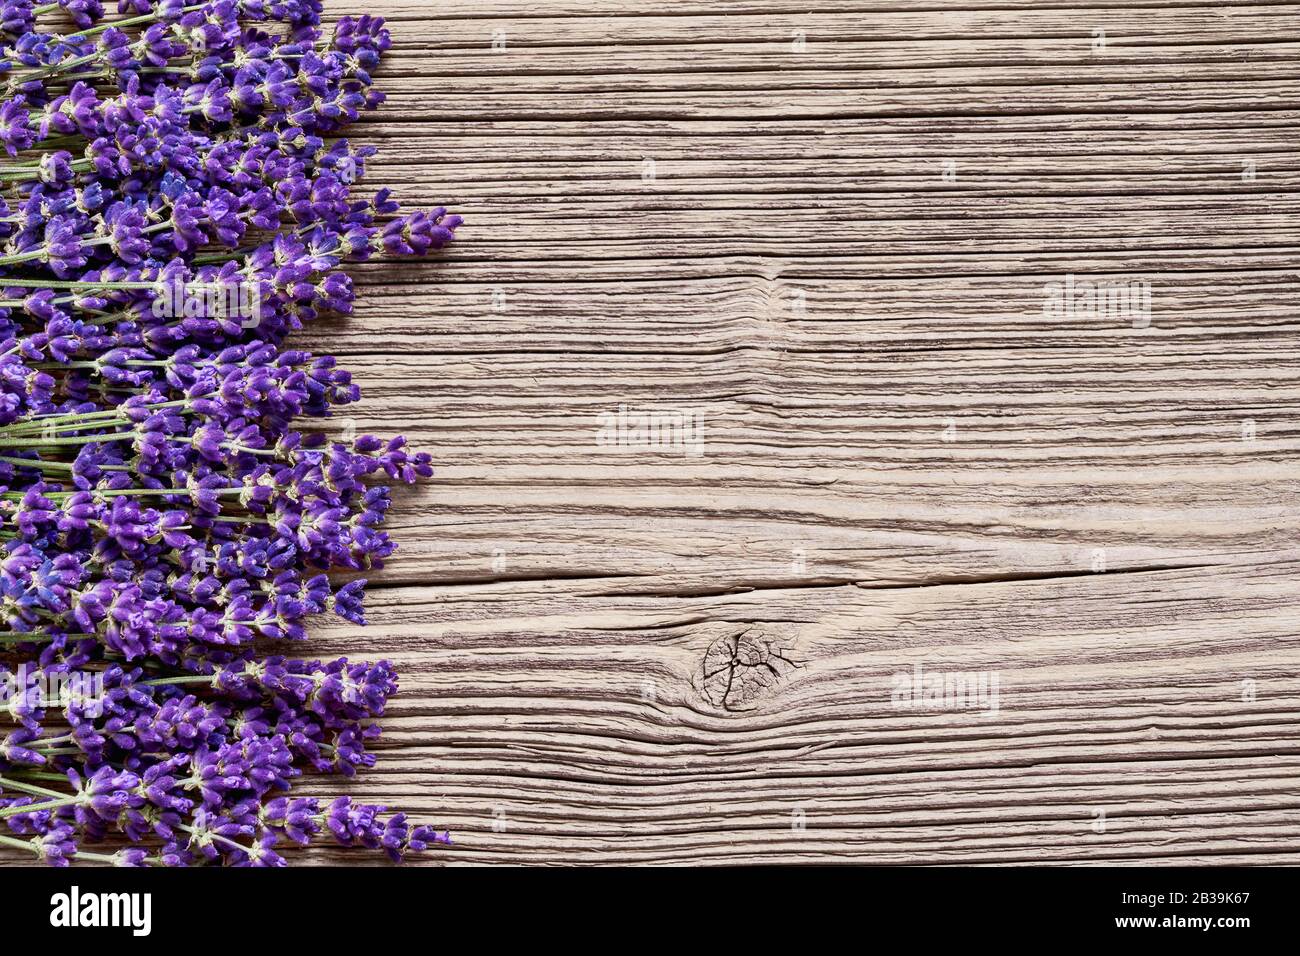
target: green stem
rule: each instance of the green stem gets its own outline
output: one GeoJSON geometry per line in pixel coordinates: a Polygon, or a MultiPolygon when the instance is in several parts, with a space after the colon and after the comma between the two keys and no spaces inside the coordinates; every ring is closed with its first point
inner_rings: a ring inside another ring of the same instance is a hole
{"type": "Polygon", "coordinates": [[[212,685],[218,675],[186,675],[180,676],[160,678],[139,682],[134,686],[161,686],[206,683],[212,685]]]}
{"type": "MultiPolygon", "coordinates": [[[[44,248],[23,253],[19,253],[9,256],[0,256],[0,266],[11,266],[37,260],[44,261],[48,259],[48,248],[44,248]]],[[[82,241],[82,247],[97,247],[111,243],[112,239],[108,237],[97,237],[82,241]]]]}
{"type": "MultiPolygon", "coordinates": [[[[0,436],[28,431],[43,432],[48,429],[60,431],[78,427],[107,427],[102,421],[93,425],[71,424],[65,425],[61,423],[87,423],[101,419],[107,420],[126,417],[123,409],[109,409],[96,412],[76,413],[28,418],[22,419],[0,428],[0,436]]],[[[149,410],[189,406],[192,400],[184,399],[166,402],[145,404],[141,408],[149,410]]],[[[218,394],[214,392],[202,397],[210,398],[218,394]]]]}
{"type": "Polygon", "coordinates": [[[18,466],[44,470],[72,471],[75,466],[71,463],[19,458],[0,455],[0,462],[12,464],[18,466]]]}
{"type": "Polygon", "coordinates": [[[106,289],[111,290],[126,290],[155,289],[158,285],[157,281],[145,282],[141,281],[131,282],[96,282],[38,279],[25,279],[14,277],[3,277],[0,284],[7,287],[65,289],[96,290],[106,289]]]}
{"type": "MultiPolygon", "coordinates": [[[[15,847],[33,853],[39,857],[41,855],[41,851],[34,839],[20,839],[4,835],[0,835],[0,845],[15,847]]],[[[0,809],[0,817],[10,815],[0,809]]]]}
{"type": "MultiPolygon", "coordinates": [[[[40,163],[31,165],[0,167],[0,183],[8,183],[25,182],[40,176],[40,163]]],[[[88,159],[76,159],[68,165],[77,172],[82,172],[92,169],[92,162],[88,159]]],[[[6,279],[6,284],[15,284],[6,279]]]]}
{"type": "Polygon", "coordinates": [[[17,774],[30,779],[40,779],[67,783],[66,775],[56,773],[48,771],[24,770],[22,771],[11,771],[11,776],[17,774]]]}
{"type": "MultiPolygon", "coordinates": [[[[81,436],[72,438],[61,438],[41,439],[38,443],[41,447],[48,446],[79,445],[101,442],[109,442],[129,439],[135,437],[135,432],[119,432],[106,435],[81,436]]],[[[29,440],[18,440],[0,439],[0,448],[11,447],[30,447],[33,443],[29,440]]]]}
{"type": "MultiPolygon", "coordinates": [[[[192,490],[185,488],[163,488],[159,489],[139,488],[96,490],[88,492],[97,497],[115,497],[135,495],[146,496],[157,496],[190,495],[192,490]]],[[[79,491],[52,491],[44,493],[44,497],[52,498],[62,498],[84,493],[79,491]]],[[[242,487],[237,488],[213,489],[211,493],[220,495],[241,494],[246,490],[242,487]]],[[[5,492],[3,497],[13,500],[20,500],[26,492],[5,492]]]]}
{"type": "Polygon", "coordinates": [[[196,829],[185,824],[177,824],[178,828],[187,832],[194,836],[204,836],[221,842],[248,855],[251,859],[253,852],[251,848],[214,832],[205,830],[203,831],[196,829]]]}
{"type": "Polygon", "coordinates": [[[58,799],[67,799],[76,800],[75,796],[70,798],[67,793],[55,791],[29,784],[6,777],[0,777],[0,787],[6,787],[37,796],[46,796],[58,799]]]}
{"type": "MultiPolygon", "coordinates": [[[[86,29],[79,32],[67,35],[64,39],[69,40],[80,39],[100,34],[111,28],[120,28],[130,26],[135,26],[146,23],[150,23],[158,19],[156,11],[134,17],[101,24],[95,27],[86,29]]],[[[203,4],[198,4],[184,7],[180,12],[181,15],[202,9],[203,4]]]]}

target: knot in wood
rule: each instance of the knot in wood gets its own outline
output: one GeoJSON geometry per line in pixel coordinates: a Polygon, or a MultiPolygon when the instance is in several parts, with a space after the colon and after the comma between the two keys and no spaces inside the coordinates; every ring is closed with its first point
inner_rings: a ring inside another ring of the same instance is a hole
{"type": "Polygon", "coordinates": [[[797,665],[788,655],[788,651],[779,638],[758,628],[752,628],[717,639],[709,648],[704,657],[702,686],[704,694],[711,703],[726,710],[743,710],[755,706],[760,698],[774,690],[797,665]]]}

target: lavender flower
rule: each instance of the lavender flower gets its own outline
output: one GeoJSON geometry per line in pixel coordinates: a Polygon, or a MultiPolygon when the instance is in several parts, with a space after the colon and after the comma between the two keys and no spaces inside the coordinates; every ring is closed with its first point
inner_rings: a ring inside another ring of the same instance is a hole
{"type": "Polygon", "coordinates": [[[283,865],[285,845],[306,845],[324,836],[400,859],[450,838],[376,806],[292,795],[305,775],[352,774],[373,764],[377,723],[398,683],[388,662],[310,661],[261,656],[260,641],[307,641],[313,617],[330,613],[364,624],[364,580],[334,580],[330,572],[378,569],[396,547],[381,528],[392,498],[383,481],[414,482],[431,476],[431,460],[397,438],[332,441],[299,421],[326,418],[361,394],[335,360],[286,347],[286,337],[323,312],[349,313],[356,292],[343,266],[378,257],[424,255],[451,242],[461,219],[441,209],[403,214],[386,190],[358,198],[356,188],[374,151],[338,137],[345,126],[383,101],[372,77],[391,40],[382,20],[362,15],[323,31],[316,0],[120,0],[112,23],[98,0],[56,0],[79,30],[64,36],[41,28],[50,5],[8,0],[0,4],[0,146],[12,160],[0,169],[0,660],[0,842],[59,867],[79,859],[116,865],[283,865]],[[74,675],[94,676],[95,694],[49,695],[74,675]],[[130,844],[109,854],[87,848],[108,837],[130,844]],[[237,309],[215,295],[238,289],[237,309]]]}

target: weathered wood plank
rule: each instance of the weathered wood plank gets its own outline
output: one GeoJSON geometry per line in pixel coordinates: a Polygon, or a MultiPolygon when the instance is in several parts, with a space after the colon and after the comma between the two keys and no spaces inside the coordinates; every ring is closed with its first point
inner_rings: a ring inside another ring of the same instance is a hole
{"type": "Polygon", "coordinates": [[[819,9],[798,8],[718,10],[710,3],[665,16],[661,5],[613,6],[557,15],[537,5],[514,25],[504,24],[493,3],[444,7],[434,15],[422,0],[407,0],[403,6],[385,2],[376,7],[400,22],[407,49],[491,47],[493,29],[506,31],[505,55],[512,47],[605,45],[611,47],[681,43],[777,42],[791,50],[792,32],[805,32],[811,54],[844,41],[883,41],[905,46],[920,41],[989,40],[1074,37],[1091,49],[1094,28],[1106,30],[1105,52],[1117,46],[1166,45],[1172,42],[1216,44],[1293,41],[1297,13],[1289,4],[1074,4],[1062,6],[1024,2],[1017,10],[999,2],[1000,9],[979,9],[960,2],[926,3],[927,9],[884,9],[882,4],[855,4],[848,10],[818,3],[819,9]]]}
{"type": "Polygon", "coordinates": [[[649,4],[446,5],[425,25],[416,6],[395,4],[413,43],[391,66],[402,90],[365,127],[386,148],[371,177],[421,201],[457,203],[470,219],[444,264],[401,274],[367,266],[358,315],[305,331],[303,342],[347,352],[369,394],[342,428],[399,425],[438,451],[440,480],[403,498],[391,528],[407,545],[380,577],[369,631],[330,627],[319,636],[328,652],[366,646],[398,658],[408,674],[380,768],[359,787],[442,818],[463,837],[451,860],[555,862],[1294,862],[1296,835],[1295,408],[1295,103],[1294,8],[1008,4],[982,11],[908,3],[818,4],[816,13],[758,0],[677,6],[668,18],[649,4]],[[893,708],[888,680],[918,662],[938,670],[997,671],[1007,692],[997,718],[893,708]],[[1151,282],[1151,326],[1043,314],[1044,285],[1068,274],[1151,282]],[[798,648],[749,710],[720,707],[703,677],[711,647],[747,636],[798,648]],[[625,406],[702,414],[703,452],[599,446],[599,416],[625,406]],[[1105,55],[1088,49],[1094,26],[1107,30],[1105,55]],[[792,31],[803,29],[809,52],[793,56],[792,31]]]}
{"type": "MultiPolygon", "coordinates": [[[[380,594],[372,626],[388,631],[409,691],[393,711],[383,769],[363,782],[369,794],[443,811],[464,838],[455,858],[470,861],[734,862],[772,858],[913,863],[1068,860],[1090,862],[1262,853],[1274,861],[1293,854],[1296,742],[1294,655],[1281,642],[1294,633],[1293,587],[1278,575],[1242,568],[1094,575],[1051,581],[999,581],[884,590],[780,587],[716,597],[617,597],[620,580],[513,582],[472,587],[395,589],[380,594]],[[711,645],[739,633],[777,638],[795,664],[748,706],[720,704],[702,677],[711,645]],[[920,665],[931,670],[996,671],[1001,678],[997,713],[902,711],[891,704],[892,675],[920,665]],[[1238,623],[1231,635],[1219,629],[1226,614],[1238,623]]],[[[324,648],[341,652],[360,637],[347,628],[321,635],[324,648]]]]}

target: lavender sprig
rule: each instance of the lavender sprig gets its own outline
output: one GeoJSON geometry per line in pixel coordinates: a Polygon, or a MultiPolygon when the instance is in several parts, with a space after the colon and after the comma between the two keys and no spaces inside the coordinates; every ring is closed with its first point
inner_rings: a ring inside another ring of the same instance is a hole
{"type": "Polygon", "coordinates": [[[0,166],[0,821],[0,843],[57,866],[78,859],[121,865],[280,865],[279,847],[324,838],[402,858],[450,838],[376,806],[293,794],[305,779],[369,768],[380,717],[398,682],[389,663],[315,662],[263,656],[265,641],[305,641],[315,616],[332,613],[362,625],[365,581],[330,576],[379,568],[396,546],[380,528],[392,500],[386,482],[414,482],[432,475],[430,456],[369,435],[338,442],[300,425],[360,399],[358,388],[332,358],[287,348],[285,338],[321,313],[350,311],[355,292],[343,266],[377,257],[423,255],[450,242],[461,219],[441,209],[403,214],[388,192],[354,195],[373,150],[337,137],[345,126],[383,101],[371,75],[392,42],[382,20],[364,16],[322,30],[317,0],[120,0],[114,21],[96,0],[3,0],[0,4],[0,148],[11,158],[0,166]],[[246,292],[251,309],[210,308],[195,290],[246,292]],[[49,701],[48,687],[88,684],[96,690],[49,701]],[[121,848],[102,854],[86,848],[109,838],[121,848]],[[75,32],[53,32],[60,17],[74,20],[75,32]]]}

